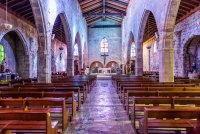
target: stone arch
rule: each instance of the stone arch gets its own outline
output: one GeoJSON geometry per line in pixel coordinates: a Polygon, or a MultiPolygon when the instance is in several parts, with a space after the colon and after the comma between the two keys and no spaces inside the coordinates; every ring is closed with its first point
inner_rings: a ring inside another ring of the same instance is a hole
{"type": "Polygon", "coordinates": [[[115,61],[110,61],[106,64],[106,68],[107,68],[111,67],[111,64],[113,63],[117,66],[115,67],[119,67],[119,64],[115,61]]]}
{"type": "Polygon", "coordinates": [[[28,41],[27,40],[25,37],[26,37],[22,31],[18,28],[13,28],[10,30],[8,30],[4,32],[0,35],[0,43],[1,41],[5,35],[9,33],[10,32],[14,32],[18,35],[21,40],[23,44],[22,44],[24,48],[25,51],[24,51],[26,55],[29,55],[28,41]]]}
{"type": "Polygon", "coordinates": [[[7,31],[2,34],[0,38],[0,42],[2,42],[2,43],[5,48],[5,52],[7,57],[6,58],[7,65],[10,70],[14,73],[18,73],[20,77],[25,78],[29,78],[31,74],[30,67],[30,60],[29,56],[28,43],[23,33],[18,29],[13,29],[8,31],[7,31]]]}
{"type": "Polygon", "coordinates": [[[88,62],[89,58],[88,57],[88,47],[86,42],[84,43],[83,52],[83,62],[84,68],[89,67],[88,62]]]}
{"type": "MultiPolygon", "coordinates": [[[[68,53],[65,55],[67,56],[63,58],[66,59],[67,66],[66,70],[67,70],[68,75],[72,75],[73,74],[72,70],[73,66],[72,58],[73,60],[73,52],[72,48],[73,49],[71,41],[71,34],[68,23],[67,18],[64,12],[62,12],[58,14],[54,21],[54,25],[57,19],[61,19],[58,21],[62,21],[60,22],[61,24],[59,25],[62,25],[64,34],[63,37],[64,35],[63,39],[64,37],[63,43],[66,44],[66,49],[64,45],[64,48],[63,50],[65,51],[65,50],[67,51],[63,53],[68,53]]],[[[51,32],[51,36],[53,33],[54,27],[53,27],[51,32]]]]}
{"type": "Polygon", "coordinates": [[[197,69],[195,70],[198,72],[200,72],[200,56],[199,58],[197,57],[200,53],[200,35],[192,35],[194,36],[190,37],[184,45],[183,54],[184,58],[183,56],[183,74],[186,78],[188,75],[188,73],[193,71],[192,68],[192,63],[194,62],[196,66],[197,69]],[[191,51],[191,47],[193,48],[191,51]]]}
{"type": "Polygon", "coordinates": [[[135,42],[134,36],[132,32],[130,32],[129,37],[129,39],[127,49],[127,64],[131,59],[131,47],[133,42],[135,42]]]}
{"type": "Polygon", "coordinates": [[[174,48],[173,43],[174,29],[177,15],[181,0],[169,0],[168,9],[167,7],[167,12],[163,18],[164,25],[160,28],[159,39],[159,77],[159,81],[162,82],[174,82],[174,48]]]}
{"type": "Polygon", "coordinates": [[[51,81],[51,56],[50,43],[51,41],[49,36],[47,33],[47,27],[48,25],[47,20],[45,17],[45,15],[42,8],[42,4],[40,0],[29,0],[32,8],[33,13],[36,26],[38,37],[38,55],[37,72],[38,82],[45,82],[50,83],[51,81]]]}
{"type": "MultiPolygon", "coordinates": [[[[148,22],[148,19],[150,15],[151,14],[154,18],[155,19],[155,17],[153,16],[155,16],[152,11],[148,10],[144,10],[141,21],[139,22],[141,22],[139,26],[139,29],[137,37],[138,37],[136,41],[136,66],[135,70],[136,76],[143,76],[143,46],[145,31],[146,26],[148,22]]],[[[155,20],[156,26],[157,28],[157,24],[156,20],[155,20]]],[[[159,36],[159,33],[158,34],[159,36]]]]}
{"type": "Polygon", "coordinates": [[[79,32],[77,32],[75,37],[75,41],[74,45],[77,44],[78,46],[78,60],[79,64],[78,62],[79,65],[78,70],[80,71],[82,69],[83,65],[83,61],[82,48],[81,40],[79,32]]]}
{"type": "Polygon", "coordinates": [[[103,63],[99,61],[94,61],[90,64],[90,68],[91,70],[93,66],[94,68],[97,64],[97,66],[103,68],[103,63]]]}

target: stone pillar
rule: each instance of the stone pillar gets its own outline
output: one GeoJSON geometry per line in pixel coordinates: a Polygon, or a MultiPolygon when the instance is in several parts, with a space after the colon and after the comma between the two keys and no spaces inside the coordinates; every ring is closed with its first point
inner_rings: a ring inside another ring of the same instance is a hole
{"type": "Polygon", "coordinates": [[[136,49],[136,63],[135,72],[136,76],[143,76],[143,43],[141,42],[137,42],[136,49]]]}
{"type": "Polygon", "coordinates": [[[70,42],[68,42],[67,45],[68,45],[67,50],[67,70],[66,68],[67,72],[67,75],[70,76],[74,76],[74,59],[73,52],[73,48],[70,42]]]}
{"type": "Polygon", "coordinates": [[[174,82],[174,56],[173,39],[173,32],[167,33],[169,32],[163,32],[160,38],[159,47],[159,81],[162,82],[174,82]]]}
{"type": "Polygon", "coordinates": [[[175,60],[174,61],[174,67],[175,71],[174,69],[175,76],[181,76],[181,70],[180,69],[182,68],[180,67],[182,63],[183,65],[183,55],[181,59],[180,55],[181,57],[181,49],[180,51],[181,47],[181,43],[180,45],[181,39],[181,31],[177,31],[179,32],[175,32],[174,37],[174,53],[175,51],[174,56],[175,60]]]}
{"type": "Polygon", "coordinates": [[[41,83],[50,83],[51,81],[51,53],[50,46],[48,47],[46,42],[48,38],[49,37],[39,37],[38,44],[39,42],[38,49],[38,67],[37,71],[38,77],[38,82],[41,83]]]}
{"type": "Polygon", "coordinates": [[[122,73],[124,76],[125,73],[125,68],[126,70],[125,65],[126,64],[122,64],[122,73]]]}
{"type": "Polygon", "coordinates": [[[79,56],[79,62],[78,60],[79,63],[79,67],[78,65],[79,68],[78,69],[80,74],[81,72],[82,67],[83,69],[83,59],[82,55],[79,56]]]}
{"type": "Polygon", "coordinates": [[[71,58],[67,58],[67,75],[70,76],[74,76],[74,59],[72,56],[71,58]]]}

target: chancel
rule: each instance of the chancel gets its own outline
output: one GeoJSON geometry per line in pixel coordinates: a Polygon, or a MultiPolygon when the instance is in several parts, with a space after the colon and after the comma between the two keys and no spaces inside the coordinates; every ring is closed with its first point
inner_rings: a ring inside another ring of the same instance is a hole
{"type": "Polygon", "coordinates": [[[200,0],[0,0],[0,134],[200,134],[199,118],[200,112],[200,0]]]}

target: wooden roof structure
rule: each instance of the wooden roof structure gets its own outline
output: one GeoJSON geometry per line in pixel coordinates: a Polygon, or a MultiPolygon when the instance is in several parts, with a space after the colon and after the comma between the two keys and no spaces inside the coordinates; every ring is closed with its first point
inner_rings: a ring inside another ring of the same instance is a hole
{"type": "MultiPolygon", "coordinates": [[[[29,0],[7,0],[7,6],[8,12],[25,21],[31,25],[35,27],[35,23],[34,16],[32,10],[31,4],[30,4],[29,0]]],[[[0,0],[0,8],[7,10],[6,9],[6,0],[0,0]]],[[[6,19],[6,14],[5,17],[6,19]]]]}
{"type": "Polygon", "coordinates": [[[121,24],[122,21],[124,16],[126,15],[126,11],[130,0],[79,0],[80,5],[83,13],[83,17],[84,15],[87,22],[88,26],[90,26],[96,22],[102,20],[109,20],[119,24],[121,24]]]}
{"type": "MultiPolygon", "coordinates": [[[[102,20],[109,20],[121,25],[123,18],[126,14],[127,8],[130,0],[78,0],[82,10],[83,14],[84,15],[88,25],[89,26],[93,25],[96,22],[102,20]]],[[[25,21],[31,25],[35,27],[35,22],[34,17],[31,6],[29,0],[7,0],[7,2],[8,12],[12,14],[25,21]]],[[[176,23],[178,23],[197,11],[200,10],[200,0],[181,0],[180,6],[178,12],[176,23]]],[[[148,22],[146,25],[145,35],[144,40],[147,40],[153,36],[154,36],[157,29],[156,23],[154,17],[150,14],[148,22]]],[[[64,38],[64,32],[62,24],[60,18],[57,18],[53,29],[53,33],[56,33],[56,38],[62,37],[61,34],[62,34],[64,38]],[[62,32],[59,31],[61,30],[62,32]]],[[[5,9],[6,9],[6,0],[0,0],[0,8],[5,9]]],[[[62,39],[58,39],[64,42],[66,41],[62,39]]]]}

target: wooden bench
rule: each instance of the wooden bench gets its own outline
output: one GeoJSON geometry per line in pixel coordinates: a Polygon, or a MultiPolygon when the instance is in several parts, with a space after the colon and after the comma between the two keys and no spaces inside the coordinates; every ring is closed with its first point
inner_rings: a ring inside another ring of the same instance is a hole
{"type": "Polygon", "coordinates": [[[75,117],[76,113],[76,104],[74,100],[74,92],[21,92],[7,91],[3,91],[1,92],[0,93],[0,97],[3,98],[42,98],[46,97],[51,98],[65,98],[65,103],[66,101],[67,109],[68,107],[70,111],[71,109],[70,113],[73,119],[75,117]]]}
{"type": "MultiPolygon", "coordinates": [[[[75,94],[77,94],[78,100],[77,99],[78,109],[79,109],[81,105],[81,101],[82,103],[86,100],[87,94],[87,90],[86,92],[85,88],[82,87],[81,89],[80,86],[75,87],[77,86],[63,85],[59,85],[61,86],[57,85],[57,86],[55,85],[50,85],[52,84],[48,85],[48,84],[46,85],[26,85],[18,87],[18,91],[24,91],[22,92],[29,91],[55,91],[53,92],[62,91],[74,91],[75,94]]],[[[13,90],[11,89],[6,89],[9,90],[13,90]]]]}
{"type": "Polygon", "coordinates": [[[193,108],[189,107],[191,108],[179,108],[175,109],[157,108],[144,108],[144,119],[141,119],[140,122],[140,133],[143,134],[148,134],[150,129],[156,131],[154,130],[159,131],[163,130],[164,127],[165,131],[169,131],[168,129],[170,128],[170,131],[179,131],[181,129],[179,128],[184,128],[187,134],[196,134],[190,132],[197,128],[199,133],[200,129],[199,118],[200,112],[200,108],[193,108]],[[196,119],[197,120],[192,120],[192,119],[196,119]]]}
{"type": "MultiPolygon", "coordinates": [[[[150,84],[145,84],[144,87],[123,87],[121,91],[119,93],[120,100],[121,98],[123,103],[124,101],[125,96],[126,98],[126,94],[128,90],[137,91],[160,91],[158,90],[165,91],[185,91],[186,89],[185,87],[192,86],[194,85],[188,85],[184,86],[186,85],[184,83],[181,87],[180,84],[154,84],[148,85],[150,84]]],[[[197,89],[199,89],[200,91],[200,88],[198,87],[195,89],[198,91],[197,89]]],[[[195,87],[193,88],[189,91],[193,91],[191,90],[195,88],[195,87]]]]}
{"type": "MultiPolygon", "coordinates": [[[[19,92],[74,92],[74,97],[75,99],[75,94],[77,94],[77,107],[78,105],[77,109],[79,110],[81,106],[81,92],[79,87],[54,87],[48,86],[50,87],[46,86],[48,87],[39,87],[35,86],[33,87],[23,87],[7,89],[5,90],[13,91],[17,90],[19,92]]],[[[83,93],[82,95],[83,99],[85,99],[83,93]]]]}
{"type": "Polygon", "coordinates": [[[148,83],[137,84],[131,83],[133,84],[128,83],[130,84],[120,84],[120,86],[118,90],[119,96],[122,94],[123,94],[124,90],[124,88],[127,90],[132,88],[141,87],[195,87],[195,85],[193,84],[170,84],[158,83],[154,83],[146,84],[148,83]]]}
{"type": "Polygon", "coordinates": [[[144,108],[147,107],[154,107],[159,108],[157,107],[166,108],[176,108],[189,107],[200,106],[200,99],[198,96],[197,98],[191,97],[172,97],[174,98],[168,97],[135,97],[132,99],[133,105],[130,106],[130,113],[129,113],[131,121],[132,121],[134,128],[137,128],[135,124],[136,122],[136,120],[141,119],[139,118],[143,117],[144,108]],[[138,113],[140,114],[137,114],[138,113]]]}
{"type": "Polygon", "coordinates": [[[200,91],[127,91],[127,97],[125,103],[125,107],[127,111],[127,115],[129,113],[129,109],[130,107],[131,101],[133,98],[134,97],[200,97],[200,91]]]}
{"type": "Polygon", "coordinates": [[[0,110],[0,130],[2,134],[6,134],[10,132],[21,133],[37,133],[42,134],[40,133],[53,134],[57,134],[58,132],[58,122],[56,121],[51,121],[51,119],[50,114],[48,110],[30,110],[26,111],[22,110],[0,110]]]}
{"type": "Polygon", "coordinates": [[[65,100],[64,98],[27,98],[29,99],[25,99],[26,104],[27,108],[32,110],[33,109],[44,108],[48,108],[51,114],[52,120],[58,120],[59,124],[59,128],[60,126],[64,132],[68,126],[69,122],[68,124],[69,118],[69,111],[70,110],[66,109],[65,100]]]}

